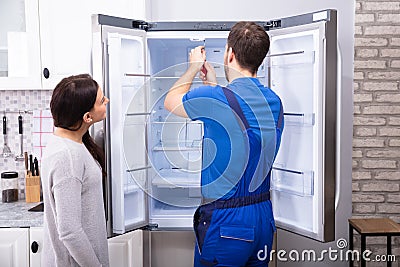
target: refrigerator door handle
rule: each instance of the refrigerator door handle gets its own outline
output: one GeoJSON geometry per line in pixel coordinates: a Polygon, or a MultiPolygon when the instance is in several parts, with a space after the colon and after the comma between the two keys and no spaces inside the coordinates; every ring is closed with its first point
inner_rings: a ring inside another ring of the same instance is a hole
{"type": "MultiPolygon", "coordinates": [[[[337,118],[338,118],[336,122],[337,125],[341,125],[341,124],[339,120],[341,120],[341,105],[340,101],[341,101],[342,79],[342,57],[340,47],[338,42],[337,44],[337,97],[337,102],[338,100],[337,107],[337,118]]],[[[341,151],[337,151],[336,156],[336,163],[337,171],[336,169],[337,177],[336,176],[335,179],[335,211],[339,210],[338,209],[339,202],[340,196],[340,183],[341,179],[340,174],[340,169],[341,169],[339,157],[341,151]]],[[[341,144],[340,128],[336,127],[336,139],[337,144],[340,144],[341,144]]],[[[340,145],[339,146],[337,145],[337,149],[339,148],[340,150],[340,145]]]]}

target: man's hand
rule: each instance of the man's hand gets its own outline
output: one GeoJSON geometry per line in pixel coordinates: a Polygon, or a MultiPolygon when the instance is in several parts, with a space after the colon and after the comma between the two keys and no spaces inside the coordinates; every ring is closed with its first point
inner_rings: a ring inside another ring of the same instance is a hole
{"type": "Polygon", "coordinates": [[[217,83],[216,74],[214,69],[211,64],[210,64],[206,61],[205,63],[204,61],[203,67],[207,71],[200,71],[199,77],[203,82],[203,84],[208,85],[214,86],[218,84],[217,83]]]}
{"type": "Polygon", "coordinates": [[[204,47],[205,46],[197,46],[189,52],[189,61],[190,65],[189,68],[191,68],[197,72],[199,72],[201,69],[206,59],[206,53],[204,47]]]}
{"type": "Polygon", "coordinates": [[[204,46],[199,46],[189,51],[189,67],[185,73],[180,77],[170,89],[166,96],[164,103],[164,107],[169,111],[179,116],[184,117],[188,117],[183,105],[182,100],[183,95],[189,90],[194,78],[201,69],[205,61],[206,57],[205,53],[204,46]]]}

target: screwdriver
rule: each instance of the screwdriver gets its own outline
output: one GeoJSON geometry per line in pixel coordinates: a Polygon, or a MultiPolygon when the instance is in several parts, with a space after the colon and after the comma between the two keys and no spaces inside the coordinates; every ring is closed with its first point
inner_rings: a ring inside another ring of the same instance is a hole
{"type": "MultiPolygon", "coordinates": [[[[201,71],[206,77],[207,74],[207,70],[204,65],[204,63],[201,69],[201,71]]],[[[205,50],[205,38],[203,41],[203,50],[205,50]]]]}

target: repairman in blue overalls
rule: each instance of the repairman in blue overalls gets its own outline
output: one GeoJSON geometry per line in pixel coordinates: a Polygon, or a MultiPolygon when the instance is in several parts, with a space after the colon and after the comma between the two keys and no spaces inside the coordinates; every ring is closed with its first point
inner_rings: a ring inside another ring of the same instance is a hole
{"type": "Polygon", "coordinates": [[[284,124],[282,103],[279,97],[269,88],[262,85],[257,77],[258,70],[268,52],[270,43],[269,37],[264,29],[254,22],[238,22],[231,28],[224,53],[224,70],[228,85],[224,87],[217,84],[215,64],[206,60],[206,50],[204,46],[194,47],[189,53],[189,67],[168,92],[164,101],[165,108],[176,115],[202,121],[204,126],[201,183],[202,202],[194,214],[194,230],[197,240],[195,249],[194,266],[268,266],[269,258],[264,256],[266,247],[268,256],[272,246],[275,226],[270,198],[270,178],[272,165],[279,147],[284,124]],[[194,89],[194,80],[198,74],[203,83],[194,89]],[[263,257],[259,256],[259,251],[263,251],[263,257]]]}

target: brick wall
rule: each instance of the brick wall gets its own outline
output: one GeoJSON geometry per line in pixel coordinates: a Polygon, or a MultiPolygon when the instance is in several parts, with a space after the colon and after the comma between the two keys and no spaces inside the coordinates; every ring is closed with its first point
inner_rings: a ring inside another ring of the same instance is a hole
{"type": "MultiPolygon", "coordinates": [[[[389,217],[400,223],[400,93],[399,89],[400,73],[400,1],[356,0],[355,27],[354,93],[353,173],[353,217],[389,217]]],[[[367,244],[372,243],[376,252],[385,252],[384,247],[385,240],[380,238],[372,238],[367,240],[367,244]]],[[[399,255],[399,242],[397,238],[395,253],[399,255]]]]}

